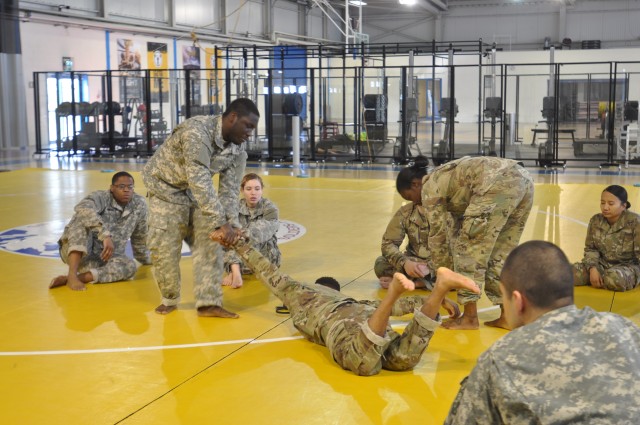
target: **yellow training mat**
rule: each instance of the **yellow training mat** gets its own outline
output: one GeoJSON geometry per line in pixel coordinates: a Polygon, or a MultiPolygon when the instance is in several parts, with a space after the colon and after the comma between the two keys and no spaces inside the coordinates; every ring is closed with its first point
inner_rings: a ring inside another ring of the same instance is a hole
{"type": "MultiPolygon", "coordinates": [[[[478,356],[507,331],[481,326],[480,331],[437,331],[416,369],[400,373],[385,371],[374,377],[358,377],[334,364],[326,349],[303,340],[287,316],[273,312],[280,303],[259,281],[249,275],[241,289],[224,288],[224,307],[240,314],[240,320],[197,318],[194,306],[191,257],[185,256],[180,264],[183,278],[182,301],[177,312],[162,316],[152,312],[161,300],[149,266],[140,267],[134,281],[89,286],[85,292],[74,292],[65,287],[48,290],[50,279],[66,272],[66,267],[56,256],[56,242],[76,203],[92,190],[108,189],[112,174],[97,171],[56,171],[30,169],[0,173],[0,243],[1,285],[6,300],[0,314],[0,395],[4,405],[2,422],[8,424],[322,424],[442,424],[461,381],[473,367],[478,356]]],[[[283,270],[298,280],[314,282],[317,277],[331,275],[341,282],[345,295],[376,300],[384,295],[372,270],[386,224],[403,201],[395,191],[395,181],[382,179],[306,178],[264,175],[266,196],[281,209],[283,270]]],[[[538,184],[533,208],[523,236],[523,240],[546,239],[561,245],[572,262],[581,259],[587,222],[598,209],[601,184],[538,184]]],[[[640,324],[640,290],[617,294],[587,287],[576,289],[576,303],[622,314],[640,324]]],[[[495,319],[499,312],[483,297],[480,303],[481,321],[495,319]]],[[[640,205],[638,189],[628,186],[632,206],[640,205]]],[[[138,194],[146,194],[139,173],[133,173],[138,194]]],[[[393,319],[393,325],[402,329],[408,317],[393,319]]]]}

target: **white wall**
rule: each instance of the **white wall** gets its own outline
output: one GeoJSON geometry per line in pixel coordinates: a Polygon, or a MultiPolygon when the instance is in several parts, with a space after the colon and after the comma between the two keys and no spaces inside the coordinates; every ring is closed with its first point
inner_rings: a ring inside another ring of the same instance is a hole
{"type": "Polygon", "coordinates": [[[559,44],[563,38],[571,38],[578,46],[581,40],[601,40],[604,47],[640,46],[640,0],[576,0],[574,6],[565,6],[564,0],[557,1],[495,2],[490,6],[483,2],[466,4],[458,2],[454,6],[451,2],[447,11],[439,15],[440,32],[435,16],[431,16],[422,9],[414,5],[413,14],[398,14],[395,20],[384,16],[368,16],[364,21],[364,32],[368,34],[372,42],[381,43],[406,42],[426,42],[434,39],[444,41],[482,40],[489,43],[496,41],[507,50],[542,48],[545,38],[559,44]]]}
{"type": "MultiPolygon", "coordinates": [[[[21,25],[23,69],[25,73],[27,105],[29,116],[29,144],[34,145],[35,139],[33,117],[33,90],[30,86],[33,71],[62,71],[62,56],[73,57],[75,70],[105,70],[107,66],[106,30],[94,29],[84,29],[74,26],[55,25],[24,21],[21,25]]],[[[526,74],[539,74],[535,77],[521,78],[520,94],[522,99],[536,99],[528,102],[520,102],[520,115],[522,120],[533,122],[540,120],[541,98],[545,96],[548,73],[549,51],[541,50],[525,51],[497,51],[497,63],[510,64],[509,75],[526,74]],[[533,67],[520,64],[543,64],[533,67]]],[[[110,32],[110,55],[109,62],[112,69],[117,69],[118,62],[116,43],[118,38],[134,39],[142,49],[142,68],[147,68],[146,47],[147,41],[167,43],[170,67],[182,68],[182,46],[192,44],[187,32],[176,41],[177,56],[173,46],[173,37],[134,34],[135,28],[127,32],[110,32]]],[[[640,47],[596,50],[555,50],[555,62],[562,63],[617,61],[628,61],[640,58],[640,47]]],[[[464,122],[477,122],[478,82],[477,71],[458,69],[456,77],[456,98],[461,107],[458,119],[464,122]]],[[[295,33],[298,29],[297,4],[279,1],[280,7],[274,11],[279,26],[278,31],[295,33]]],[[[318,11],[312,10],[308,20],[308,34],[321,35],[326,28],[327,37],[340,36],[337,28],[324,22],[318,11]]],[[[608,72],[608,65],[566,65],[562,72],[581,74],[608,72]]],[[[417,55],[414,61],[416,67],[425,67],[416,71],[418,78],[430,78],[431,55],[417,55]]],[[[454,65],[478,65],[478,54],[458,54],[454,56],[454,65]]],[[[390,105],[399,105],[399,84],[394,81],[389,89],[390,105]]],[[[395,67],[408,66],[408,58],[388,56],[386,66],[395,67]]],[[[448,96],[448,69],[438,67],[437,78],[443,79],[443,96],[448,96]]],[[[201,47],[213,47],[214,43],[210,41],[200,41],[201,47]]],[[[631,91],[637,91],[638,82],[636,78],[632,80],[631,91]]],[[[508,95],[507,113],[515,107],[508,95]]],[[[330,65],[341,66],[341,60],[331,60],[330,65]]],[[[438,58],[439,63],[446,63],[446,53],[438,58]]],[[[399,75],[399,71],[388,70],[389,75],[399,75]]],[[[360,59],[353,61],[354,66],[360,66],[360,59]]],[[[391,114],[399,114],[398,108],[393,108],[391,114]]],[[[318,66],[311,59],[308,66],[318,66]]],[[[380,61],[369,61],[374,65],[380,65],[380,61]]],[[[337,92],[333,99],[345,95],[337,92]]],[[[624,31],[637,31],[635,26],[624,31]]],[[[512,95],[514,89],[510,82],[509,89],[512,95]]],[[[630,72],[635,72],[634,66],[629,65],[630,72]]],[[[347,105],[346,110],[351,111],[353,106],[347,105]]],[[[486,66],[483,71],[486,75],[489,71],[486,66]]],[[[341,113],[341,100],[340,107],[335,109],[341,113]]],[[[625,20],[620,28],[625,28],[625,20]]],[[[597,10],[588,13],[598,14],[597,10]]],[[[635,16],[632,10],[629,16],[635,16]]]]}

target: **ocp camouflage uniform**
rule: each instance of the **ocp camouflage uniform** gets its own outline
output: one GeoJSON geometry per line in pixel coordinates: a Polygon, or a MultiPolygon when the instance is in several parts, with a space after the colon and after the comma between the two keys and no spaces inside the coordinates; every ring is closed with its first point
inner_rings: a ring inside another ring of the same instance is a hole
{"type": "Polygon", "coordinates": [[[219,244],[210,240],[207,235],[229,221],[237,227],[239,181],[240,169],[244,169],[247,156],[244,147],[229,143],[226,147],[222,135],[221,116],[197,116],[187,120],[177,127],[151,158],[143,169],[142,176],[148,190],[150,214],[149,227],[149,240],[155,277],[162,295],[162,304],[169,306],[177,305],[180,300],[181,281],[179,264],[183,239],[189,244],[193,257],[194,291],[197,307],[222,306],[223,250],[219,244]],[[215,190],[212,179],[215,174],[219,174],[219,193],[215,190]]]}
{"type": "MultiPolygon", "coordinates": [[[[424,298],[423,296],[405,296],[397,300],[392,307],[391,316],[403,316],[409,314],[414,313],[416,309],[421,309],[423,304],[424,298]]],[[[357,302],[361,304],[370,306],[376,309],[380,304],[382,300],[358,300],[357,302]]]]}
{"type": "MultiPolygon", "coordinates": [[[[400,208],[394,215],[388,224],[382,239],[381,247],[382,255],[377,258],[374,265],[374,271],[377,277],[392,277],[395,272],[405,273],[404,264],[409,260],[427,265],[429,254],[426,243],[428,232],[428,225],[421,206],[417,206],[412,203],[408,203],[400,208]],[[407,237],[408,241],[404,253],[399,249],[407,237]]],[[[424,280],[428,287],[432,288],[433,284],[429,274],[424,280]]]]}
{"type": "Polygon", "coordinates": [[[592,217],[588,227],[583,260],[573,265],[574,285],[590,285],[589,269],[594,266],[600,273],[605,288],[616,291],[624,291],[635,288],[640,281],[640,216],[632,212],[624,210],[615,224],[610,225],[605,217],[601,214],[597,214],[592,217]]]}
{"type": "Polygon", "coordinates": [[[136,262],[125,254],[126,243],[130,238],[135,259],[144,264],[150,264],[149,255],[146,247],[147,229],[147,206],[142,196],[134,194],[130,202],[124,207],[119,205],[108,190],[102,190],[91,193],[74,207],[75,214],[65,228],[63,234],[58,242],[61,259],[67,264],[69,253],[74,251],[82,253],[82,257],[78,270],[79,274],[90,271],[96,283],[105,283],[126,280],[133,277],[137,269],[136,262]],[[110,236],[114,245],[114,250],[111,258],[106,262],[101,259],[104,239],[110,236]]]}
{"type": "Polygon", "coordinates": [[[414,311],[414,317],[401,335],[388,326],[384,338],[376,334],[368,326],[368,320],[374,311],[375,307],[348,297],[335,290],[317,284],[309,285],[298,282],[281,272],[262,255],[243,240],[236,244],[235,249],[242,259],[283,303],[289,308],[294,325],[308,340],[328,348],[333,358],[341,367],[358,375],[366,376],[378,374],[381,368],[397,371],[408,370],[418,363],[434,332],[440,323],[429,318],[418,309],[414,311]]]}
{"type": "MultiPolygon", "coordinates": [[[[532,206],[534,187],[530,175],[516,161],[493,157],[463,157],[440,166],[423,178],[422,199],[429,227],[428,245],[431,255],[429,267],[432,271],[442,266],[451,268],[455,271],[472,279],[487,295],[494,304],[502,304],[499,286],[499,277],[506,257],[518,243],[532,206]],[[447,212],[451,213],[457,231],[450,246],[449,224],[447,212]]],[[[478,301],[480,295],[462,289],[458,294],[458,301],[462,304],[478,301]]]]}
{"type": "Polygon", "coordinates": [[[578,309],[574,304],[544,314],[533,322],[509,332],[478,358],[477,365],[463,383],[444,424],[612,424],[640,424],[640,330],[634,323],[616,314],[596,312],[590,308],[578,309]]]}
{"type": "MultiPolygon", "coordinates": [[[[252,246],[267,258],[270,262],[279,267],[281,262],[281,253],[277,244],[277,233],[279,226],[279,212],[277,207],[272,201],[262,197],[254,209],[250,209],[247,204],[245,199],[240,199],[239,204],[239,213],[238,220],[240,225],[245,231],[251,242],[252,246]]],[[[243,274],[251,273],[251,269],[245,266],[238,255],[232,250],[225,251],[225,269],[229,270],[231,264],[240,264],[241,268],[243,274]]]]}

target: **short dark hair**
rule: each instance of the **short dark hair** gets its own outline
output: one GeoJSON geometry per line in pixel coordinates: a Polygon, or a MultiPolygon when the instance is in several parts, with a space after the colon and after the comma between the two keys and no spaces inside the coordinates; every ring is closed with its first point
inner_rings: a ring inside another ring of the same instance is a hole
{"type": "Polygon", "coordinates": [[[239,118],[253,114],[259,117],[261,116],[257,107],[253,101],[247,98],[238,98],[230,103],[227,108],[222,115],[224,117],[233,112],[235,112],[239,118]]]}
{"type": "Polygon", "coordinates": [[[508,293],[516,290],[520,292],[535,306],[539,308],[548,308],[554,306],[557,300],[568,297],[573,303],[573,274],[571,265],[563,251],[552,243],[539,240],[525,242],[514,249],[507,258],[501,273],[500,280],[508,293]]]}
{"type": "Polygon", "coordinates": [[[112,185],[115,185],[115,182],[121,177],[126,177],[131,178],[134,182],[135,184],[135,181],[132,175],[127,172],[123,171],[120,171],[113,175],[112,180],[112,185]]]}
{"type": "Polygon", "coordinates": [[[603,190],[603,192],[607,192],[617,197],[628,210],[632,205],[628,202],[628,195],[626,190],[624,187],[617,185],[610,185],[603,190]]]}
{"type": "Polygon", "coordinates": [[[402,191],[410,189],[413,181],[417,179],[421,181],[423,177],[427,174],[427,170],[429,165],[429,159],[423,156],[416,156],[412,165],[402,169],[398,174],[396,180],[396,188],[399,194],[402,191]]]}
{"type": "Polygon", "coordinates": [[[335,290],[340,292],[340,285],[338,281],[332,277],[331,277],[326,276],[318,278],[315,282],[315,283],[335,290]]]}

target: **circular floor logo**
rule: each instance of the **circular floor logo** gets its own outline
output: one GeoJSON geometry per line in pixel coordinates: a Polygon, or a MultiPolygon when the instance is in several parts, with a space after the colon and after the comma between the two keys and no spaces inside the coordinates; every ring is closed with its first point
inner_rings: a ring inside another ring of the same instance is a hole
{"type": "MultiPolygon", "coordinates": [[[[31,224],[10,229],[0,232],[0,249],[10,252],[18,254],[50,258],[59,258],[58,243],[58,239],[62,234],[67,221],[65,219],[41,223],[31,224]]],[[[306,232],[305,227],[297,223],[286,220],[280,220],[280,225],[276,235],[278,239],[278,243],[282,244],[302,237],[306,232]]],[[[192,255],[188,246],[183,243],[182,252],[183,257],[192,255]]],[[[132,252],[129,242],[126,249],[127,254],[132,256],[132,252]]]]}

